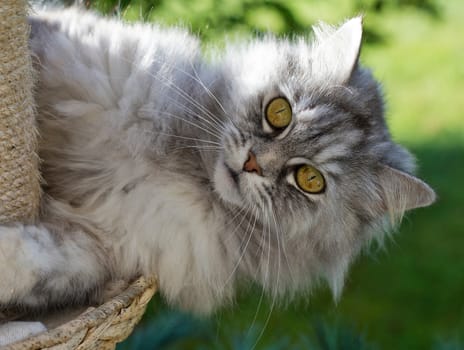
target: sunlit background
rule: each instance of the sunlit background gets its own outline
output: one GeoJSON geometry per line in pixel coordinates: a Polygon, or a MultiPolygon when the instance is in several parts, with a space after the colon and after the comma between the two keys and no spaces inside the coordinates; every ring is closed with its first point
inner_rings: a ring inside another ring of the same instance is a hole
{"type": "Polygon", "coordinates": [[[83,1],[84,6],[131,21],[154,21],[169,25],[182,25],[203,39],[206,51],[211,45],[221,47],[225,41],[258,35],[270,31],[280,36],[310,33],[310,25],[322,20],[335,24],[360,13],[365,14],[365,39],[361,59],[383,83],[388,107],[387,117],[394,139],[408,147],[417,156],[420,176],[435,188],[439,196],[438,202],[430,208],[417,210],[406,217],[401,228],[388,243],[385,251],[372,251],[358,260],[350,273],[341,301],[335,305],[327,288],[316,290],[310,299],[271,309],[269,300],[260,301],[261,293],[259,289],[244,292],[233,306],[208,319],[197,319],[170,309],[158,297],[151,303],[145,316],[135,333],[117,349],[339,349],[464,349],[464,0],[458,0],[247,0],[103,0],[91,1],[83,1]]]}

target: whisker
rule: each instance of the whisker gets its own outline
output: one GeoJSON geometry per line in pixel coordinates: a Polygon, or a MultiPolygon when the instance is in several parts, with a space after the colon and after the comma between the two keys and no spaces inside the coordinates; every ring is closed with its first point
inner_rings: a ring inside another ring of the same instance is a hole
{"type": "MultiPolygon", "coordinates": [[[[224,284],[224,286],[226,286],[239,266],[245,254],[249,243],[253,234],[256,225],[258,213],[256,205],[254,205],[253,209],[254,217],[254,221],[249,232],[249,234],[247,233],[244,235],[244,239],[247,235],[248,237],[245,246],[242,250],[237,262],[236,262],[233,269],[226,280],[224,284]]],[[[247,232],[250,226],[248,224],[245,232],[247,232]]],[[[243,239],[240,243],[240,247],[242,247],[243,241],[243,239]]]]}
{"type": "Polygon", "coordinates": [[[205,86],[198,73],[194,65],[192,63],[191,67],[195,75],[195,77],[194,77],[188,73],[185,73],[200,84],[211,98],[214,100],[224,113],[225,116],[232,122],[232,121],[229,115],[226,111],[223,106],[217,98],[211,91],[208,87],[205,86]]]}
{"type": "Polygon", "coordinates": [[[233,214],[234,216],[230,221],[226,222],[226,225],[232,224],[236,217],[238,217],[239,214],[244,211],[246,207],[239,207],[234,210],[235,214],[233,214]]]}
{"type": "MultiPolygon", "coordinates": [[[[240,239],[239,250],[241,250],[240,254],[241,253],[242,253],[243,242],[245,241],[248,234],[248,230],[250,229],[251,223],[251,218],[247,223],[247,225],[245,229],[245,234],[243,235],[241,235],[240,239]]],[[[253,209],[248,211],[247,212],[244,218],[245,219],[248,215],[253,216],[253,212],[254,214],[256,211],[256,205],[251,206],[249,205],[247,206],[251,209],[253,209]]],[[[251,237],[251,236],[252,235],[248,236],[251,237]]],[[[243,221],[240,223],[241,224],[243,221]]],[[[238,227],[237,228],[238,230],[238,227]]]]}
{"type": "Polygon", "coordinates": [[[154,134],[166,136],[180,139],[201,142],[218,146],[218,147],[222,148],[222,144],[219,143],[214,141],[202,139],[191,137],[184,136],[166,133],[164,132],[160,132],[153,130],[147,130],[145,131],[154,134]]]}
{"type": "Polygon", "coordinates": [[[222,148],[212,147],[214,146],[209,147],[195,146],[191,145],[193,146],[186,146],[174,148],[174,151],[176,151],[184,149],[193,149],[209,151],[214,151],[218,152],[222,150],[222,148]]]}
{"type": "MultiPolygon", "coordinates": [[[[263,335],[268,325],[277,300],[278,287],[280,276],[281,257],[280,256],[280,241],[278,236],[277,238],[277,251],[278,261],[277,270],[276,285],[274,288],[272,295],[272,301],[268,315],[260,333],[251,349],[252,350],[256,347],[263,335]]],[[[270,243],[271,239],[270,234],[271,233],[270,226],[270,220],[268,214],[269,234],[269,243],[268,264],[268,269],[270,264],[270,259],[269,261],[271,247],[270,243]]],[[[268,270],[266,280],[269,275],[269,268],[268,270]]],[[[277,230],[276,233],[277,235],[277,230]]]]}
{"type": "Polygon", "coordinates": [[[182,117],[172,113],[165,111],[157,111],[157,113],[180,120],[189,124],[204,131],[212,136],[213,136],[218,139],[221,139],[222,135],[218,134],[216,130],[209,127],[209,125],[202,124],[201,126],[193,121],[182,117]]]}
{"type": "MultiPolygon", "coordinates": [[[[225,116],[230,119],[230,117],[222,105],[216,97],[209,88],[205,86],[202,80],[201,80],[193,62],[190,62],[190,66],[194,72],[195,76],[184,70],[174,65],[170,65],[169,68],[172,68],[190,78],[194,81],[200,84],[201,86],[212,99],[214,100],[224,113],[225,116]]],[[[218,118],[208,110],[205,108],[204,113],[210,114],[208,115],[222,124],[222,120],[218,118]]],[[[204,108],[201,104],[198,104],[193,98],[190,102],[200,108],[204,108]]],[[[165,64],[165,62],[155,57],[153,60],[158,63],[165,64]]],[[[187,93],[185,98],[190,98],[187,93]]],[[[185,94],[185,91],[179,90],[184,94],[185,94]]]]}
{"type": "MultiPolygon", "coordinates": [[[[205,121],[211,122],[211,125],[215,125],[219,128],[218,131],[220,131],[223,126],[223,121],[219,122],[216,116],[192,98],[183,90],[172,82],[168,80],[164,77],[159,75],[161,70],[155,73],[151,72],[149,69],[137,67],[139,69],[141,69],[147,73],[151,78],[155,79],[166,87],[177,93],[178,96],[182,97],[185,101],[210,117],[212,120],[205,119],[205,121]]],[[[153,57],[153,61],[164,64],[166,68],[176,69],[184,73],[180,68],[173,65],[165,65],[166,62],[160,61],[153,57]]],[[[132,65],[135,63],[126,58],[122,57],[120,59],[124,60],[132,65]]],[[[195,116],[202,117],[198,114],[191,110],[189,111],[195,116]]],[[[187,109],[187,105],[178,106],[187,109]]],[[[172,97],[166,96],[172,100],[175,101],[172,97]]]]}
{"type": "Polygon", "coordinates": [[[217,123],[213,123],[212,121],[207,119],[201,115],[185,105],[181,104],[177,100],[170,96],[166,96],[172,103],[174,105],[180,109],[186,110],[189,113],[193,116],[198,118],[205,122],[206,123],[217,132],[222,133],[224,129],[224,125],[218,125],[217,123]]]}
{"type": "Polygon", "coordinates": [[[231,239],[233,238],[235,233],[241,226],[247,215],[249,214],[248,209],[252,209],[251,208],[248,204],[247,206],[243,207],[238,210],[237,209],[237,213],[227,224],[226,222],[227,225],[231,224],[236,220],[234,219],[246,210],[245,215],[243,215],[240,221],[232,232],[232,234],[229,234],[227,238],[223,241],[226,243],[231,239]]]}
{"type": "MultiPolygon", "coordinates": [[[[263,282],[263,288],[259,300],[254,317],[250,326],[247,333],[249,335],[256,321],[264,299],[265,290],[265,286],[267,282],[269,275],[269,263],[271,247],[270,236],[270,231],[269,218],[268,214],[264,210],[263,202],[262,204],[260,201],[260,205],[263,210],[263,219],[265,215],[268,222],[267,228],[267,232],[265,228],[262,238],[265,239],[267,233],[268,241],[269,242],[268,257],[265,279],[263,282]]],[[[258,261],[260,262],[264,253],[264,249],[262,249],[260,258],[258,261]]],[[[253,347],[254,348],[258,342],[261,336],[259,336],[253,347]]],[[[264,242],[262,242],[260,246],[264,247],[264,242]]],[[[259,270],[256,271],[259,273],[259,270]]]]}
{"type": "MultiPolygon", "coordinates": [[[[185,97],[186,100],[199,110],[198,112],[191,109],[188,109],[192,114],[200,118],[202,116],[199,112],[203,113],[207,116],[211,118],[212,119],[208,119],[204,118],[204,120],[210,122],[211,126],[215,126],[219,130],[223,130],[224,126],[224,124],[222,120],[218,119],[209,111],[206,108],[195,101],[189,96],[187,95],[192,101],[190,101],[185,97]]],[[[184,109],[188,107],[184,105],[184,109]]]]}
{"type": "MultiPolygon", "coordinates": [[[[168,80],[164,77],[160,77],[158,71],[156,74],[151,72],[147,69],[144,69],[149,76],[155,79],[166,87],[177,93],[178,96],[182,97],[185,101],[189,103],[194,107],[196,107],[199,111],[204,113],[208,116],[212,118],[211,122],[219,127],[222,127],[223,123],[218,121],[216,116],[195,100],[191,97],[183,90],[171,81],[168,80]]],[[[169,68],[177,68],[173,66],[169,66],[169,68]]],[[[184,105],[182,106],[185,108],[188,106],[184,105]]]]}
{"type": "MultiPolygon", "coordinates": [[[[288,265],[289,273],[290,277],[293,283],[293,285],[296,285],[295,280],[295,275],[292,269],[292,267],[289,261],[288,256],[286,249],[285,240],[282,239],[282,252],[286,261],[287,267],[288,265]]],[[[277,221],[274,208],[271,201],[269,203],[270,209],[276,229],[277,233],[277,238],[282,237],[282,232],[279,227],[277,221]]]]}

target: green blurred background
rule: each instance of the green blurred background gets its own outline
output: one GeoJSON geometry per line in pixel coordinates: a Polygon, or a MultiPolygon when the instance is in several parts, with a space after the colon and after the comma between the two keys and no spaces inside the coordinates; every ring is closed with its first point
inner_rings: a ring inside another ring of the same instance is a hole
{"type": "Polygon", "coordinates": [[[417,210],[407,215],[400,229],[387,244],[387,249],[366,254],[356,262],[348,278],[341,302],[335,305],[326,287],[315,291],[310,299],[271,309],[268,299],[260,303],[261,292],[257,289],[249,291],[240,296],[236,304],[207,319],[197,319],[167,308],[159,297],[152,302],[144,319],[135,333],[118,349],[251,349],[356,349],[464,349],[464,55],[464,0],[458,0],[240,0],[99,0],[83,2],[84,6],[129,20],[156,21],[167,25],[182,24],[204,39],[205,45],[222,45],[227,38],[247,37],[269,31],[282,35],[309,33],[311,25],[320,20],[335,24],[360,13],[365,14],[365,36],[361,59],[383,83],[388,105],[387,117],[394,139],[405,145],[417,156],[420,176],[435,188],[439,197],[438,202],[430,208],[417,210]]]}

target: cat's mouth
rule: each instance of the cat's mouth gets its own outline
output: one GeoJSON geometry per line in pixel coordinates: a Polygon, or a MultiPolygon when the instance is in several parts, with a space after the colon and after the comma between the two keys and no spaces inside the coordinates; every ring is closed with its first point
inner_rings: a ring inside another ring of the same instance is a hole
{"type": "Polygon", "coordinates": [[[236,205],[243,205],[243,200],[242,196],[240,192],[239,173],[237,172],[224,161],[224,159],[219,159],[216,165],[214,175],[214,186],[216,191],[223,200],[229,203],[236,205]]]}
{"type": "Polygon", "coordinates": [[[239,185],[238,176],[240,175],[224,162],[224,165],[228,173],[228,174],[234,183],[237,190],[239,190],[239,185]]]}

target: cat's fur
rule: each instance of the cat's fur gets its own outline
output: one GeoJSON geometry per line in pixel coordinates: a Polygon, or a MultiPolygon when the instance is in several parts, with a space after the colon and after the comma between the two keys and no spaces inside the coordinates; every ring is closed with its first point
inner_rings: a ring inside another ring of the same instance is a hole
{"type": "Polygon", "coordinates": [[[163,29],[153,25],[125,24],[72,9],[32,16],[31,44],[38,73],[37,97],[41,166],[44,181],[40,220],[36,225],[17,224],[0,227],[0,305],[35,307],[79,303],[96,298],[107,282],[118,279],[129,280],[140,274],[156,275],[162,295],[171,303],[198,312],[207,312],[232,299],[239,282],[256,281],[273,297],[309,290],[318,280],[326,280],[338,296],[349,264],[367,242],[382,238],[387,216],[396,221],[406,210],[431,204],[436,196],[427,185],[411,175],[414,161],[407,151],[392,142],[384,120],[383,102],[379,86],[369,71],[357,64],[362,34],[361,18],[355,18],[337,29],[322,25],[315,28],[315,40],[264,38],[230,46],[209,61],[202,56],[199,40],[181,29],[163,29]],[[268,100],[278,96],[287,97],[293,109],[293,123],[281,133],[273,132],[262,117],[268,100]],[[297,188],[293,174],[296,164],[309,163],[322,171],[327,183],[326,192],[310,196],[297,188]],[[242,170],[251,150],[255,154],[263,175],[242,170]]]}

